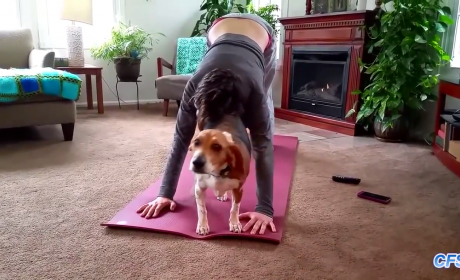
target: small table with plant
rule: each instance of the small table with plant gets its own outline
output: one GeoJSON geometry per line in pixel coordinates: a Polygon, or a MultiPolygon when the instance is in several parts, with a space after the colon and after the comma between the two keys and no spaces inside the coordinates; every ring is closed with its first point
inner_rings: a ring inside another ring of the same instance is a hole
{"type": "MultiPolygon", "coordinates": [[[[153,50],[153,45],[158,43],[159,39],[154,37],[143,29],[137,26],[124,24],[120,22],[112,29],[110,38],[100,45],[89,49],[93,58],[105,60],[109,63],[114,62],[118,82],[137,82],[140,75],[140,67],[142,59],[147,58],[149,53],[153,50]]],[[[156,35],[165,36],[163,33],[155,33],[156,35]]]]}

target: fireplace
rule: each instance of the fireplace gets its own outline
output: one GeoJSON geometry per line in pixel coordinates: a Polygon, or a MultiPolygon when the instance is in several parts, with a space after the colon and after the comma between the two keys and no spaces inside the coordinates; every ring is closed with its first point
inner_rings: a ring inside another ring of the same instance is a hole
{"type": "Polygon", "coordinates": [[[290,84],[288,108],[290,110],[343,120],[346,114],[345,110],[346,106],[346,97],[348,85],[348,76],[349,62],[351,51],[351,47],[337,46],[296,46],[292,48],[290,84]]]}
{"type": "Polygon", "coordinates": [[[350,135],[359,135],[359,127],[355,124],[356,114],[346,117],[349,110],[353,108],[358,101],[358,96],[351,93],[355,90],[363,89],[367,84],[368,77],[360,72],[358,61],[369,62],[371,58],[364,49],[369,39],[362,27],[367,26],[372,26],[375,20],[375,11],[351,11],[286,18],[281,18],[280,22],[284,27],[284,51],[283,64],[282,97],[281,108],[275,108],[275,117],[316,127],[350,135]]]}

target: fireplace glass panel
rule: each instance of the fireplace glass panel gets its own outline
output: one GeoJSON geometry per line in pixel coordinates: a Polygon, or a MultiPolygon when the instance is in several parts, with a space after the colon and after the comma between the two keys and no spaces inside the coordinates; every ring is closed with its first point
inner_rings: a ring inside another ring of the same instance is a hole
{"type": "Polygon", "coordinates": [[[314,101],[319,101],[341,105],[344,97],[343,97],[345,66],[349,54],[345,52],[339,53],[328,53],[330,54],[312,53],[294,54],[293,65],[293,71],[291,93],[293,98],[300,99],[304,99],[314,101]]]}
{"type": "Polygon", "coordinates": [[[310,47],[293,47],[290,73],[290,91],[288,105],[288,109],[312,114],[340,119],[344,119],[348,84],[348,79],[350,52],[350,48],[341,46],[314,46],[310,47]]]}

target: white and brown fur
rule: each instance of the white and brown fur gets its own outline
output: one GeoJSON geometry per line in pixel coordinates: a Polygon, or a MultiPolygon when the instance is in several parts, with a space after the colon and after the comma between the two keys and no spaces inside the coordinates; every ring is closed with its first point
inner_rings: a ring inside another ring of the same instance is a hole
{"type": "Polygon", "coordinates": [[[242,122],[238,113],[238,95],[234,92],[229,93],[228,83],[234,82],[230,73],[216,69],[216,73],[211,72],[204,80],[209,82],[197,90],[198,94],[194,104],[198,107],[197,119],[198,132],[192,140],[188,150],[193,153],[190,163],[190,170],[195,173],[195,185],[194,189],[197,207],[198,220],[196,232],[201,235],[207,235],[210,231],[207,215],[205,197],[207,188],[212,188],[218,200],[225,201],[231,191],[232,202],[229,220],[229,231],[237,233],[242,232],[242,226],[239,220],[239,213],[243,192],[243,186],[249,173],[251,152],[241,138],[245,136],[247,142],[250,138],[245,130],[241,133],[242,122]],[[219,83],[216,87],[213,83],[216,79],[219,83]],[[202,162],[197,166],[197,160],[202,162]],[[211,89],[205,88],[211,85],[211,89]],[[227,88],[224,87],[227,82],[227,88]],[[223,89],[220,85],[224,85],[223,89]]]}

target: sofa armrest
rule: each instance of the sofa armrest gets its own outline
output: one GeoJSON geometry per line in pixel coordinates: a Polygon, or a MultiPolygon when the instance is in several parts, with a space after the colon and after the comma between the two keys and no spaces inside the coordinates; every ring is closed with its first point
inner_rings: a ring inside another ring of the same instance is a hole
{"type": "Polygon", "coordinates": [[[173,68],[172,64],[171,64],[164,59],[159,57],[157,59],[157,63],[158,77],[162,77],[163,75],[163,67],[167,68],[167,69],[171,70],[171,74],[176,74],[173,72],[175,72],[173,68]]]}
{"type": "Polygon", "coordinates": [[[34,68],[39,67],[43,68],[45,67],[49,67],[53,68],[54,66],[55,53],[54,51],[42,50],[34,49],[30,52],[29,57],[29,68],[34,68]]]}

